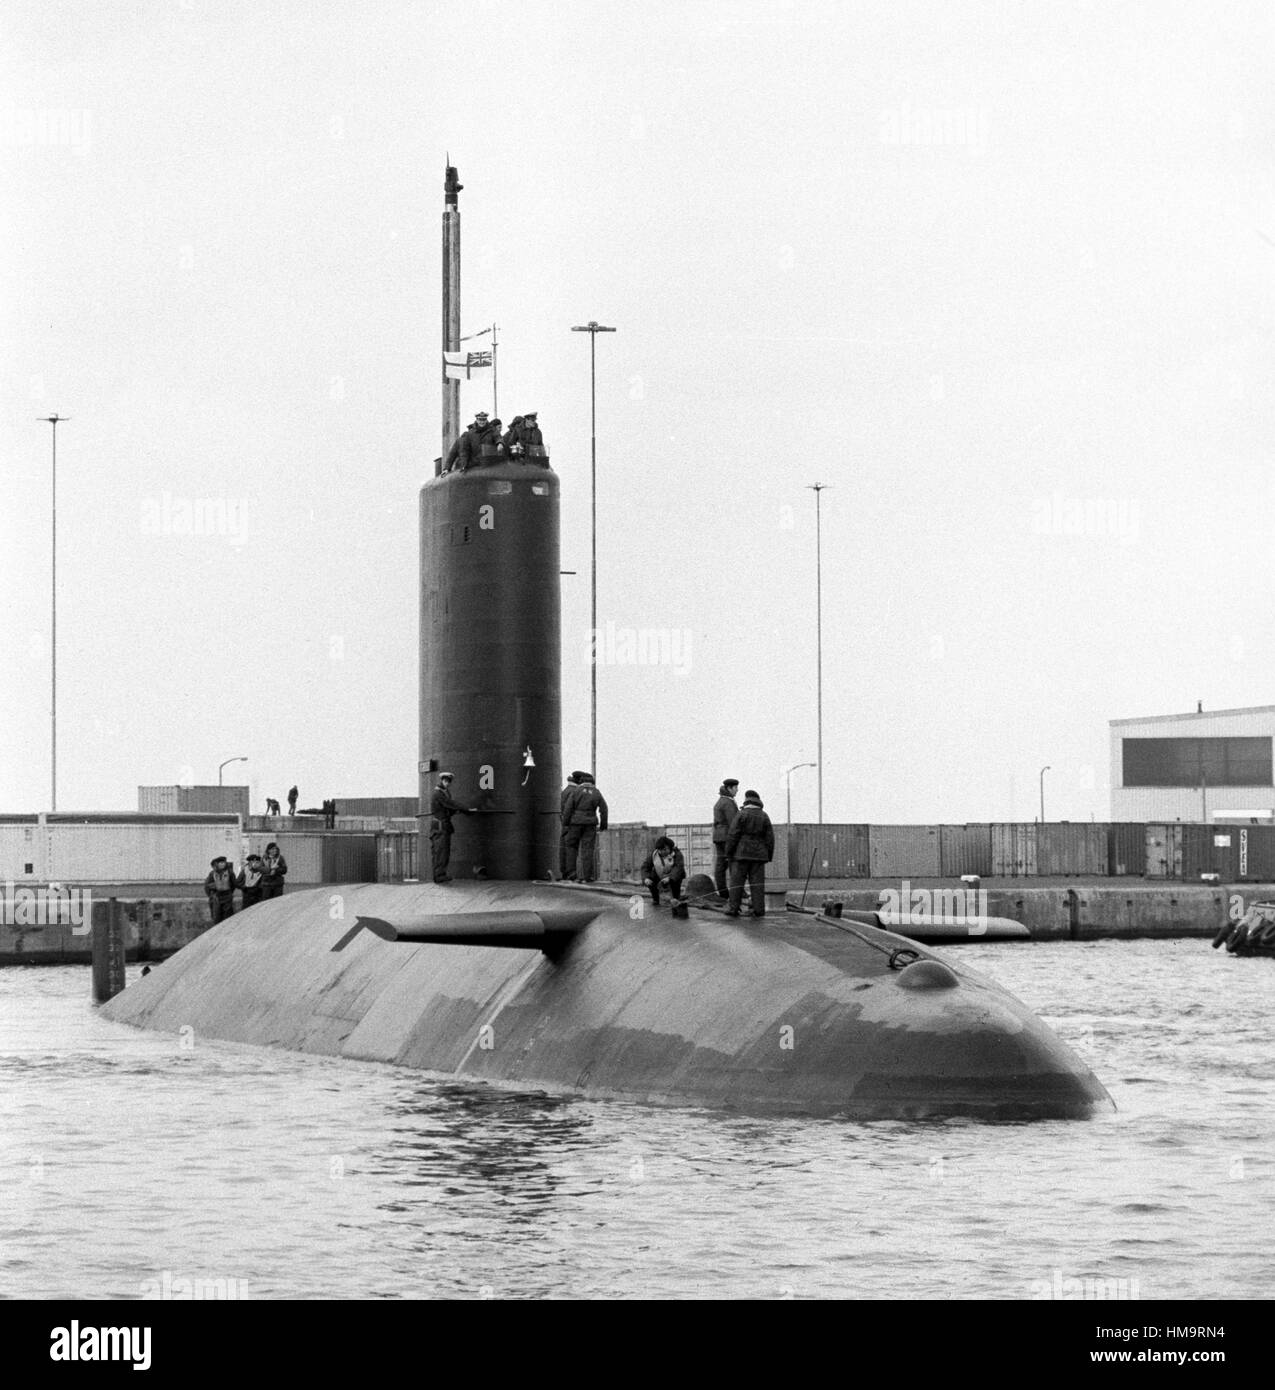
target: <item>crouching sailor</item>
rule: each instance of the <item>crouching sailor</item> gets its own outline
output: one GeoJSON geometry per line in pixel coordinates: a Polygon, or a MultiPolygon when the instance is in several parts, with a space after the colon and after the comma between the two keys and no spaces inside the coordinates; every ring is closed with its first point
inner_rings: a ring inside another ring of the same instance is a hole
{"type": "Polygon", "coordinates": [[[662,836],[657,839],[651,852],[642,865],[642,879],[651,894],[653,904],[658,906],[660,902],[660,888],[666,888],[673,902],[680,901],[682,888],[686,875],[683,853],[670,837],[662,836]]]}

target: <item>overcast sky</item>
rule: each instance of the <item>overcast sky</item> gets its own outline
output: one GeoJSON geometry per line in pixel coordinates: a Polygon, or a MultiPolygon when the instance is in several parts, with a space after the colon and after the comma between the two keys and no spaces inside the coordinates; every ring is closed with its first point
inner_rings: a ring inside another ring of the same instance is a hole
{"type": "MultiPolygon", "coordinates": [[[[814,481],[823,492],[825,820],[926,821],[1032,818],[1045,763],[1049,818],[1107,818],[1109,718],[1272,702],[1272,282],[1275,275],[1273,12],[1268,4],[1060,3],[418,3],[8,0],[3,12],[3,325],[0,810],[47,810],[49,795],[50,428],[36,417],[60,412],[58,486],[59,808],[133,808],[138,784],[215,780],[220,760],[246,754],[255,810],[297,781],[303,806],[330,796],[415,794],[417,752],[417,491],[439,449],[439,232],[446,153],[463,181],[464,332],[499,321],[501,415],[536,407],[564,489],[564,719],[564,768],[588,766],[588,340],[569,326],[595,318],[619,330],[598,340],[600,624],[678,633],[675,662],[601,669],[598,778],[616,820],[706,820],[721,776],[737,775],[783,817],[782,769],[816,753],[814,481]]],[[[794,818],[816,816],[810,769],[793,774],[794,818]]],[[[464,386],[462,418],[491,405],[487,387],[464,386]]]]}

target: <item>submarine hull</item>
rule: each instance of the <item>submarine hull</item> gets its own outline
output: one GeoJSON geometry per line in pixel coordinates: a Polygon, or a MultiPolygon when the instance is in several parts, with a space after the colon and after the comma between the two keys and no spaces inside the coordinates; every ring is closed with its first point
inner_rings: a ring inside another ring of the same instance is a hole
{"type": "Polygon", "coordinates": [[[442,1076],[521,1089],[756,1113],[890,1119],[966,1116],[987,1120],[1083,1118],[1112,1106],[1106,1092],[1078,1057],[1012,996],[984,977],[888,931],[790,916],[741,925],[704,911],[679,921],[634,899],[538,884],[459,883],[416,886],[367,885],[300,892],[266,902],[221,923],[111,1001],[102,1013],[118,1021],[165,1031],[413,1067],[442,1076]],[[514,919],[575,913],[587,906],[597,913],[554,953],[516,947],[386,938],[388,923],[456,922],[468,913],[478,926],[504,913],[514,919]],[[923,960],[900,970],[891,953],[908,946],[923,960]]]}

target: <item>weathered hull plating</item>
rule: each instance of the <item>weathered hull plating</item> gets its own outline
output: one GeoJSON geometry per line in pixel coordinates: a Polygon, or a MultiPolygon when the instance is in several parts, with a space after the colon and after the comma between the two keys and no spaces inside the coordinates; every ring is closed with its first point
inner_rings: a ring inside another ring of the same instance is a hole
{"type": "Polygon", "coordinates": [[[703,911],[679,921],[661,913],[633,921],[627,900],[549,885],[481,884],[355,887],[291,894],[235,916],[200,938],[105,1006],[105,1015],[138,1026],[412,1067],[453,1078],[591,1097],[774,1113],[885,1119],[969,1116],[987,1120],[1081,1118],[1111,1107],[1110,1097],[1084,1064],[1021,1003],[981,975],[893,934],[864,925],[785,916],[742,925],[703,911]],[[429,916],[595,904],[599,917],[553,959],[535,950],[383,940],[364,930],[335,952],[360,917],[405,921],[429,916]],[[889,951],[906,944],[929,962],[908,972],[890,966],[889,951]]]}

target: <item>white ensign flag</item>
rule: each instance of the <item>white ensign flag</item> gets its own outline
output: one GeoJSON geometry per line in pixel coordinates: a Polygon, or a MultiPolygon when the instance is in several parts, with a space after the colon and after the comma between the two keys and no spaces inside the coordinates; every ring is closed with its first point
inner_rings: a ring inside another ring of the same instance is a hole
{"type": "Polygon", "coordinates": [[[493,369],[492,353],[488,351],[466,352],[452,352],[444,351],[444,379],[471,379],[493,369]]]}

